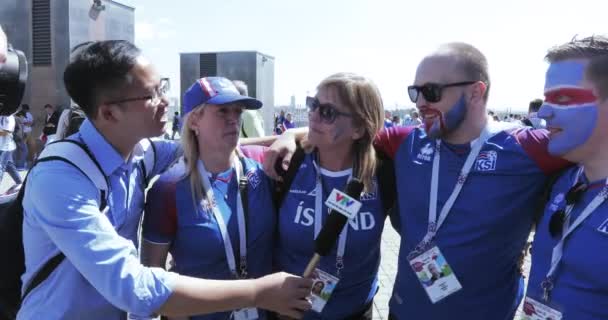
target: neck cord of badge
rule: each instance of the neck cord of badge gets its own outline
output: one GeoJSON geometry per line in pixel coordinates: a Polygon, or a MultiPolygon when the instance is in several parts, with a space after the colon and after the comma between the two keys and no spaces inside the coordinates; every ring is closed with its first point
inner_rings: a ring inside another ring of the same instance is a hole
{"type": "MultiPolygon", "coordinates": [[[[347,235],[347,228],[346,224],[348,219],[344,214],[334,209],[331,210],[323,226],[321,228],[322,214],[322,198],[323,196],[320,163],[317,169],[317,183],[315,191],[315,222],[314,226],[315,230],[315,252],[304,272],[303,276],[306,277],[310,276],[320,261],[321,257],[329,254],[339,236],[338,250],[336,260],[336,266],[338,274],[343,266],[343,258],[347,235]]],[[[362,182],[356,178],[352,178],[352,173],[345,189],[347,195],[357,200],[359,199],[364,186],[362,182]]],[[[355,161],[353,171],[356,172],[358,165],[355,161]]]]}
{"type": "Polygon", "coordinates": [[[432,171],[432,175],[429,207],[428,230],[425,236],[410,255],[412,257],[424,252],[426,247],[434,240],[438,230],[446,219],[464,185],[473,166],[484,144],[490,137],[490,131],[487,124],[479,138],[473,142],[470,152],[466,159],[459,175],[455,186],[450,196],[445,203],[440,213],[439,217],[437,217],[437,209],[440,161],[441,140],[437,138],[435,149],[432,171]]]}
{"type": "MultiPolygon", "coordinates": [[[[246,238],[247,240],[244,211],[241,194],[237,192],[236,198],[237,210],[237,219],[239,235],[240,271],[237,270],[233,246],[227,229],[227,225],[217,205],[215,196],[210,181],[208,172],[202,160],[198,160],[198,169],[202,179],[203,187],[206,196],[204,200],[208,202],[218,225],[223,241],[227,261],[230,271],[235,278],[247,278],[247,251],[246,238]]],[[[240,181],[241,177],[244,177],[242,164],[235,155],[232,168],[235,170],[237,185],[240,181]]]]}
{"type": "MultiPolygon", "coordinates": [[[[567,206],[565,210],[565,220],[562,229],[562,235],[560,240],[553,249],[551,259],[551,265],[549,271],[547,272],[545,280],[540,284],[543,291],[543,299],[545,302],[549,302],[550,294],[554,287],[555,274],[563,256],[563,250],[564,244],[568,236],[588,218],[608,197],[608,179],[607,177],[604,187],[585,208],[573,223],[570,224],[571,217],[570,214],[574,207],[574,203],[567,206]]],[[[577,184],[583,172],[583,168],[581,167],[578,172],[573,184],[573,188],[577,184]]]]}

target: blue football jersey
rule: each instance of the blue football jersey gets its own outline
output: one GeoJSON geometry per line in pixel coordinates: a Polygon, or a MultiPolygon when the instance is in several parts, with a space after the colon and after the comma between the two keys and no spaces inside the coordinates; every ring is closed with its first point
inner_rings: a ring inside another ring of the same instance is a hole
{"type": "MultiPolygon", "coordinates": [[[[442,252],[462,286],[460,290],[433,305],[410,266],[407,257],[426,234],[428,226],[431,174],[436,142],[428,138],[423,129],[398,127],[385,130],[376,138],[376,146],[395,157],[401,240],[398,271],[390,304],[390,313],[398,319],[424,319],[511,320],[522,292],[520,275],[517,263],[531,228],[534,214],[546,179],[546,175],[566,165],[564,161],[552,158],[546,153],[547,132],[516,128],[505,130],[496,127],[490,128],[495,134],[486,141],[477,157],[461,192],[436,236],[435,243],[442,252]]],[[[443,142],[441,148],[437,209],[441,209],[454,189],[458,177],[471,148],[471,144],[455,145],[443,142]]]]}
{"type": "MultiPolygon", "coordinates": [[[[597,319],[608,319],[608,278],[603,272],[608,266],[608,212],[608,203],[605,201],[566,238],[561,261],[555,275],[554,288],[551,293],[551,302],[556,305],[563,315],[564,319],[588,320],[597,319]]],[[[566,207],[565,195],[573,184],[579,169],[575,167],[570,169],[557,180],[552,190],[550,199],[545,208],[544,214],[536,229],[532,252],[532,267],[527,291],[527,295],[536,300],[541,302],[542,293],[541,284],[550,268],[551,264],[552,251],[562,235],[554,238],[549,234],[549,221],[556,212],[566,207]]],[[[605,186],[605,179],[590,184],[588,189],[574,207],[571,213],[571,222],[575,221],[585,208],[605,186]]]]}
{"type": "MultiPolygon", "coordinates": [[[[175,263],[174,271],[180,274],[200,278],[226,280],[234,278],[229,269],[221,233],[211,208],[200,203],[194,203],[189,178],[184,176],[184,167],[179,164],[160,177],[148,194],[143,227],[143,238],[154,243],[171,243],[170,251],[175,263]]],[[[271,182],[263,172],[260,164],[250,159],[245,159],[244,172],[248,179],[248,201],[246,213],[247,241],[247,264],[249,277],[256,278],[272,273],[272,256],[276,215],[271,195],[271,182]]],[[[227,227],[235,255],[239,256],[239,236],[236,209],[236,199],[238,187],[233,168],[210,178],[216,201],[227,227]]],[[[189,319],[222,320],[229,318],[229,311],[202,316],[193,317],[189,319]]],[[[266,318],[266,313],[259,309],[261,320],[266,318]]]]}
{"type": "MultiPolygon", "coordinates": [[[[362,310],[372,299],[378,288],[377,276],[380,259],[380,242],[386,216],[378,189],[377,181],[375,179],[373,190],[361,196],[362,207],[358,214],[348,222],[348,229],[343,268],[340,273],[340,279],[333,293],[321,314],[311,311],[306,314],[305,319],[340,319],[362,310]]],[[[318,168],[313,155],[308,154],[303,161],[279,210],[279,235],[275,255],[277,267],[281,270],[295,274],[302,274],[314,252],[314,233],[316,180],[318,168]]],[[[329,171],[321,168],[323,201],[325,201],[333,189],[343,190],[351,173],[351,169],[338,172],[329,171]]],[[[333,275],[337,274],[336,261],[337,244],[328,256],[322,258],[318,268],[333,275]]],[[[329,212],[327,205],[323,204],[323,222],[329,212]]]]}

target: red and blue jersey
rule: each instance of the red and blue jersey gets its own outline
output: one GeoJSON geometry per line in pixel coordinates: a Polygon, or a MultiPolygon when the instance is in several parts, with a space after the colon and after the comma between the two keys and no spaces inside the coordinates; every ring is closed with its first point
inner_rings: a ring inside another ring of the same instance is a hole
{"type": "MultiPolygon", "coordinates": [[[[230,271],[220,230],[211,208],[194,202],[189,177],[184,175],[184,166],[178,164],[160,177],[148,194],[143,226],[143,237],[148,241],[156,243],[171,244],[170,251],[175,263],[173,271],[183,275],[201,278],[222,280],[235,279],[230,271]]],[[[272,273],[272,255],[276,215],[271,195],[272,190],[269,178],[264,174],[260,164],[246,157],[244,171],[248,179],[248,200],[246,212],[247,248],[247,264],[249,277],[256,278],[272,273]]],[[[236,256],[239,255],[239,238],[236,208],[236,199],[238,187],[233,168],[210,178],[216,201],[225,222],[236,256]]],[[[231,313],[224,312],[202,316],[192,317],[189,319],[227,319],[231,313]]],[[[265,313],[259,310],[261,319],[265,319],[265,313]]]]}
{"type": "MultiPolygon", "coordinates": [[[[554,287],[551,293],[551,302],[562,312],[564,319],[588,320],[597,319],[608,319],[608,278],[604,272],[608,264],[608,206],[608,202],[605,201],[567,237],[563,249],[563,256],[554,276],[554,287]]],[[[550,268],[553,248],[557,245],[561,236],[552,237],[549,232],[549,222],[554,214],[566,207],[566,195],[576,179],[578,168],[571,168],[562,175],[553,186],[550,199],[545,208],[544,214],[536,229],[532,252],[532,267],[527,291],[527,295],[540,302],[543,294],[541,284],[550,268]]],[[[571,213],[570,222],[575,221],[585,208],[605,186],[605,179],[590,184],[587,190],[575,205],[571,213]]]]}
{"type": "MultiPolygon", "coordinates": [[[[432,166],[435,146],[435,141],[428,138],[423,129],[408,127],[394,127],[382,131],[376,139],[376,146],[393,157],[396,171],[401,240],[398,272],[390,305],[390,313],[398,319],[442,319],[493,320],[512,319],[521,294],[521,277],[517,263],[531,228],[547,175],[567,165],[565,161],[550,157],[546,150],[548,139],[546,131],[518,128],[496,128],[502,123],[492,123],[490,130],[496,133],[484,143],[461,192],[436,236],[435,242],[452,268],[463,289],[435,304],[431,302],[409,265],[407,256],[427,233],[432,166]]],[[[456,145],[442,142],[441,151],[437,208],[442,208],[455,187],[459,174],[471,149],[470,144],[456,145]]]]}

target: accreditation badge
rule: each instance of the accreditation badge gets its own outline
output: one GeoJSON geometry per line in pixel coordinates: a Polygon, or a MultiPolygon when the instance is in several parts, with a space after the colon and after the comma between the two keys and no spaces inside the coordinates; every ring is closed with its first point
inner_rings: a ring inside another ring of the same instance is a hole
{"type": "Polygon", "coordinates": [[[245,309],[241,309],[234,311],[233,312],[233,319],[236,320],[251,320],[258,319],[259,317],[258,312],[256,308],[243,308],[245,309]]]}
{"type": "Polygon", "coordinates": [[[338,278],[328,273],[316,268],[313,272],[311,277],[313,281],[313,284],[311,292],[311,296],[312,310],[321,313],[328,300],[329,300],[339,280],[338,278]]]}
{"type": "Polygon", "coordinates": [[[523,310],[523,316],[518,319],[521,320],[562,320],[562,312],[558,311],[556,307],[552,307],[537,300],[531,298],[527,296],[524,301],[523,310]]]}
{"type": "Polygon", "coordinates": [[[428,246],[431,248],[410,259],[409,262],[419,281],[433,304],[462,289],[462,287],[449,265],[437,246],[428,246]]]}

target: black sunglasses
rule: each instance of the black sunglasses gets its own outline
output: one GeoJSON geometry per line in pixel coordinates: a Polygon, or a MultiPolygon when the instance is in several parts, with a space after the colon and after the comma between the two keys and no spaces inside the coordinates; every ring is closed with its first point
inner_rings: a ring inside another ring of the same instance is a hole
{"type": "Polygon", "coordinates": [[[444,84],[428,83],[421,86],[411,85],[413,86],[408,86],[408,93],[410,100],[414,103],[416,103],[421,93],[427,102],[432,103],[440,102],[441,98],[443,89],[450,87],[463,86],[470,85],[475,83],[478,81],[466,81],[464,82],[460,82],[444,84]]]}
{"type": "MultiPolygon", "coordinates": [[[[550,235],[554,238],[561,236],[565,222],[568,217],[565,208],[562,208],[554,213],[551,217],[549,223],[549,231],[550,235]]],[[[576,205],[574,204],[578,203],[587,189],[587,184],[581,182],[577,182],[566,194],[566,207],[576,205]]]]}
{"type": "Polygon", "coordinates": [[[318,109],[321,120],[327,124],[331,124],[335,121],[338,116],[352,117],[352,114],[342,112],[337,110],[336,106],[328,103],[322,105],[317,98],[313,97],[306,97],[306,103],[310,113],[314,112],[318,109]]]}

